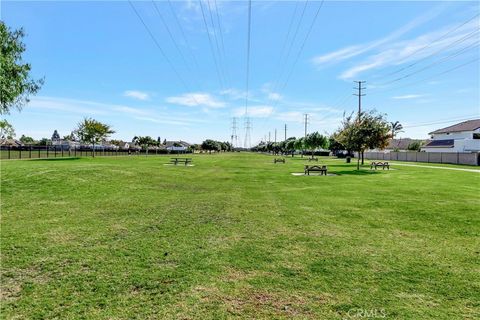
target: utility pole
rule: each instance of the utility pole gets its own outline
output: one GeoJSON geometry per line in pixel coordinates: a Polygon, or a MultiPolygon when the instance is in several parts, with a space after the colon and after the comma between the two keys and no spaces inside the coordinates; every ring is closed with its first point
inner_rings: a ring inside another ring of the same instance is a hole
{"type": "Polygon", "coordinates": [[[354,81],[358,86],[353,89],[359,90],[358,91],[358,93],[354,93],[353,95],[358,96],[358,118],[357,116],[358,121],[360,120],[361,110],[361,97],[366,95],[364,94],[362,94],[362,90],[366,89],[366,87],[362,87],[362,85],[367,81],[354,81]]]}
{"type": "Polygon", "coordinates": [[[274,138],[276,144],[277,141],[277,130],[275,127],[275,131],[274,138]]]}
{"type": "Polygon", "coordinates": [[[288,140],[287,139],[287,124],[285,124],[284,127],[284,141],[288,140]]]}
{"type": "MultiPolygon", "coordinates": [[[[307,129],[309,114],[305,113],[307,114],[304,114],[304,138],[306,141],[307,133],[307,129]]],[[[305,152],[305,150],[303,150],[302,153],[302,158],[305,152]]]]}
{"type": "MultiPolygon", "coordinates": [[[[364,81],[354,81],[358,86],[354,88],[354,89],[358,90],[358,94],[353,93],[355,94],[352,95],[358,96],[358,112],[357,121],[360,125],[361,109],[361,97],[366,95],[364,94],[362,94],[362,90],[366,89],[366,87],[362,87],[362,84],[366,82],[364,81]]],[[[363,166],[364,162],[364,154],[363,152],[359,152],[359,153],[357,161],[357,168],[361,157],[361,163],[363,166]]]]}
{"type": "Polygon", "coordinates": [[[268,143],[270,143],[271,139],[271,133],[269,130],[268,137],[268,143]]]}
{"type": "Polygon", "coordinates": [[[238,118],[234,117],[232,119],[232,126],[231,143],[233,148],[238,147],[238,143],[237,126],[237,119],[238,118]]]}

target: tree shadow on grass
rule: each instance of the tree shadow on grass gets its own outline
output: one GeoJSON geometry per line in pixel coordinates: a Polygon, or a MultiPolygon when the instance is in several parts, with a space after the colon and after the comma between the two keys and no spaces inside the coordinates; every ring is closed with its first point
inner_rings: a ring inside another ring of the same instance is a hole
{"type": "Polygon", "coordinates": [[[75,160],[79,160],[82,158],[80,157],[60,157],[58,158],[43,158],[29,159],[32,161],[66,161],[75,160]]]}
{"type": "Polygon", "coordinates": [[[347,170],[339,171],[335,170],[335,171],[332,170],[331,172],[336,174],[339,175],[369,175],[380,174],[380,172],[376,171],[358,170],[347,170]]]}

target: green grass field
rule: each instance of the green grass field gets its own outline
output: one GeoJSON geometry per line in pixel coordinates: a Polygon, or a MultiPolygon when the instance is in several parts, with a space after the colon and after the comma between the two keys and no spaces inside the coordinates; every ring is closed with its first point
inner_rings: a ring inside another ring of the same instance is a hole
{"type": "Polygon", "coordinates": [[[372,172],[366,168],[356,173],[355,166],[333,159],[321,159],[336,176],[293,176],[291,172],[302,172],[304,160],[287,158],[287,164],[272,164],[272,157],[245,153],[216,155],[195,155],[193,167],[167,166],[168,157],[116,157],[49,160],[1,161],[1,190],[2,318],[35,319],[224,319],[229,318],[366,319],[478,319],[480,315],[480,173],[395,166],[389,171],[372,172]]]}

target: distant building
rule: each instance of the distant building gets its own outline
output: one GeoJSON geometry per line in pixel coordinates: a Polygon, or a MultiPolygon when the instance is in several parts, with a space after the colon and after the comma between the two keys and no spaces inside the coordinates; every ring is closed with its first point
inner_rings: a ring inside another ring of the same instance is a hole
{"type": "Polygon", "coordinates": [[[0,139],[0,145],[2,146],[19,147],[24,146],[24,144],[20,141],[15,139],[9,138],[5,139],[0,139]]]}
{"type": "Polygon", "coordinates": [[[480,119],[476,119],[462,122],[448,127],[436,130],[430,133],[432,140],[420,149],[423,151],[430,152],[480,152],[480,119]]]}
{"type": "Polygon", "coordinates": [[[184,141],[180,141],[165,141],[164,145],[167,151],[188,151],[190,144],[184,141]]]}
{"type": "Polygon", "coordinates": [[[408,147],[412,144],[418,142],[423,145],[428,143],[431,141],[429,140],[423,140],[407,138],[403,138],[399,139],[394,139],[390,140],[388,146],[384,149],[387,151],[408,151],[408,147]]]}

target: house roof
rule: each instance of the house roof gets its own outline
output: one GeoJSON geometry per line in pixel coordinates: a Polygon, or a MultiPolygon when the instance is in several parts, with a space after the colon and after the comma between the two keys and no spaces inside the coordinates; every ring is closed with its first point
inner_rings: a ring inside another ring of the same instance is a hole
{"type": "Polygon", "coordinates": [[[428,148],[431,147],[449,148],[454,147],[454,139],[446,139],[444,140],[434,140],[430,141],[427,145],[423,146],[428,148]]]}
{"type": "Polygon", "coordinates": [[[429,141],[415,139],[407,138],[403,138],[401,139],[394,139],[390,140],[388,146],[384,149],[392,149],[407,150],[409,145],[414,142],[418,142],[417,141],[424,143],[429,141]]]}
{"type": "Polygon", "coordinates": [[[183,147],[189,147],[190,145],[190,144],[184,141],[180,140],[178,141],[166,141],[165,146],[168,147],[172,147],[176,144],[178,144],[182,146],[183,147]]]}
{"type": "Polygon", "coordinates": [[[454,132],[471,131],[475,130],[479,128],[480,128],[480,119],[476,119],[474,120],[470,120],[466,121],[447,127],[430,132],[429,134],[450,133],[454,132]]]}

